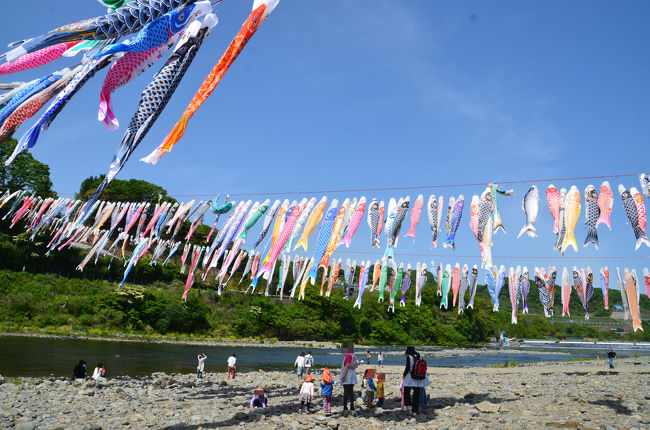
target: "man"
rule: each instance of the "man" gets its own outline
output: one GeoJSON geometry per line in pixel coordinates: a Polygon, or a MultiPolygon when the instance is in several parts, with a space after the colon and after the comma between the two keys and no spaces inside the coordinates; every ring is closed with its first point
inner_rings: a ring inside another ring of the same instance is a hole
{"type": "Polygon", "coordinates": [[[366,352],[366,364],[370,364],[371,357],[371,353],[369,349],[366,352]]]}
{"type": "Polygon", "coordinates": [[[228,359],[227,362],[228,368],[228,372],[227,379],[233,379],[234,381],[236,374],[236,366],[235,368],[236,362],[236,354],[233,353],[228,359]]]}
{"type": "Polygon", "coordinates": [[[305,360],[305,356],[304,352],[301,352],[296,359],[296,360],[293,366],[297,368],[297,374],[299,378],[302,378],[304,371],[305,360]]]}
{"type": "Polygon", "coordinates": [[[381,352],[379,352],[377,358],[378,362],[378,366],[381,367],[383,363],[383,353],[381,352]]]}
{"type": "Polygon", "coordinates": [[[198,358],[197,375],[197,379],[202,379],[203,374],[204,370],[205,360],[206,362],[207,357],[205,354],[201,353],[196,357],[198,358]]]}
{"type": "Polygon", "coordinates": [[[614,358],[616,357],[616,353],[610,348],[607,350],[607,354],[609,359],[609,363],[610,369],[614,369],[615,368],[614,363],[614,358]]]}
{"type": "Polygon", "coordinates": [[[304,369],[306,374],[309,375],[314,362],[313,356],[312,355],[310,350],[305,357],[304,360],[304,369]]]}

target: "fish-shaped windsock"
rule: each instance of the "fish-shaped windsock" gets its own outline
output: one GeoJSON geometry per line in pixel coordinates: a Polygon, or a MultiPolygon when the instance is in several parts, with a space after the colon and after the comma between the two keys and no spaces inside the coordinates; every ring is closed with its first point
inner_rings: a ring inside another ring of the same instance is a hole
{"type": "Polygon", "coordinates": [[[539,297],[544,309],[545,316],[550,317],[548,309],[550,302],[550,295],[545,282],[540,274],[535,269],[535,283],[538,289],[538,293],[539,297]]]}
{"type": "Polygon", "coordinates": [[[339,232],[337,240],[337,247],[340,246],[342,240],[345,235],[348,224],[349,226],[354,211],[357,206],[358,199],[355,196],[354,198],[345,200],[344,203],[346,207],[340,231],[339,232]]]}
{"type": "Polygon", "coordinates": [[[565,227],[566,231],[561,248],[561,252],[564,253],[569,246],[573,247],[574,251],[578,252],[575,236],[575,230],[579,217],[581,211],[580,194],[576,186],[572,186],[567,194],[565,206],[566,206],[565,213],[565,227]]]}
{"type": "MultiPolygon", "coordinates": [[[[15,109],[6,119],[0,128],[0,142],[4,140],[15,132],[16,129],[25,121],[32,117],[71,80],[74,75],[74,71],[70,71],[63,76],[56,82],[45,89],[35,94],[26,100],[15,109]]],[[[5,161],[5,165],[9,165],[20,152],[17,144],[12,153],[5,161]]]]}
{"type": "Polygon", "coordinates": [[[450,233],[452,214],[453,208],[455,204],[455,197],[451,196],[448,202],[446,216],[446,220],[445,227],[448,235],[450,233]]]}
{"type": "Polygon", "coordinates": [[[361,197],[357,204],[355,209],[351,216],[350,221],[348,226],[344,237],[340,241],[339,245],[344,244],[348,247],[350,246],[352,238],[354,235],[363,218],[365,212],[366,204],[366,197],[361,197]]]}
{"type": "Polygon", "coordinates": [[[139,107],[132,118],[113,159],[108,173],[88,201],[99,198],[108,185],[123,167],[163,110],[180,81],[201,43],[209,33],[209,31],[218,21],[215,15],[209,14],[205,18],[196,38],[189,38],[187,44],[177,48],[163,67],[154,77],[152,81],[142,93],[140,97],[139,107]]]}
{"type": "MultiPolygon", "coordinates": [[[[344,220],[347,209],[345,204],[342,204],[340,207],[336,217],[333,224],[331,234],[324,254],[319,263],[315,267],[316,270],[321,267],[327,267],[329,264],[329,260],[331,256],[336,249],[339,241],[338,237],[343,225],[344,220]]],[[[315,272],[313,272],[314,268],[312,268],[312,272],[310,272],[310,278],[313,274],[314,281],[316,276],[315,272]]]]}
{"type": "Polygon", "coordinates": [[[281,201],[276,199],[272,206],[267,211],[263,222],[262,227],[260,234],[253,247],[254,250],[262,241],[268,232],[270,228],[272,222],[280,206],[281,201]]]}
{"type": "Polygon", "coordinates": [[[643,332],[643,328],[641,322],[639,303],[639,293],[635,270],[630,271],[625,267],[625,294],[629,307],[630,316],[632,317],[633,331],[635,332],[640,329],[643,332]]]}
{"type": "Polygon", "coordinates": [[[61,71],[49,74],[39,79],[34,83],[26,87],[15,95],[0,111],[0,124],[3,124],[4,122],[20,105],[33,96],[43,91],[63,77],[70,69],[65,69],[61,71]]]}
{"type": "Polygon", "coordinates": [[[554,221],[553,232],[557,234],[559,231],[559,219],[560,209],[562,205],[562,201],[560,193],[556,187],[551,183],[547,188],[546,192],[546,196],[549,209],[554,221]]]}
{"type": "Polygon", "coordinates": [[[69,49],[79,42],[65,42],[39,50],[35,52],[22,56],[14,62],[7,62],[0,65],[0,75],[10,74],[42,66],[59,58],[69,49]]]}
{"type": "Polygon", "coordinates": [[[368,212],[367,221],[371,234],[371,247],[380,247],[379,233],[378,229],[381,216],[379,210],[379,202],[375,197],[370,203],[368,212]]]}
{"type": "MultiPolygon", "coordinates": [[[[524,226],[516,237],[519,238],[525,233],[531,237],[537,237],[538,234],[535,227],[535,223],[537,218],[539,205],[539,195],[537,187],[533,184],[524,197],[522,203],[522,209],[525,214],[526,221],[524,226]]],[[[547,194],[548,196],[548,189],[547,194]]]]}
{"type": "Polygon", "coordinates": [[[611,230],[610,214],[611,214],[613,207],[613,203],[614,197],[610,185],[608,181],[604,181],[600,188],[600,193],[598,196],[597,203],[599,210],[600,215],[596,223],[596,229],[600,224],[604,224],[608,226],[609,230],[611,230]]]}
{"type": "Polygon", "coordinates": [[[394,258],[394,253],[393,249],[397,246],[401,226],[408,212],[410,201],[410,195],[405,198],[399,200],[396,205],[394,198],[389,203],[389,213],[386,227],[387,247],[384,256],[386,258],[394,258]]]}
{"type": "MultiPolygon", "coordinates": [[[[394,258],[392,249],[393,239],[393,229],[395,218],[397,214],[397,203],[395,199],[391,198],[388,205],[387,212],[387,218],[385,228],[385,233],[387,241],[387,248],[384,255],[384,258],[394,258]]],[[[400,201],[401,204],[401,198],[400,201]]]]}
{"type": "MultiPolygon", "coordinates": [[[[6,91],[7,90],[13,90],[24,85],[26,83],[22,81],[15,81],[13,82],[4,82],[0,83],[0,90],[6,91]]],[[[6,93],[3,93],[2,96],[5,96],[6,93]]]]}
{"type": "Polygon", "coordinates": [[[603,296],[604,306],[605,310],[609,309],[608,297],[609,289],[609,270],[607,266],[603,267],[605,268],[600,268],[601,291],[603,296]]]}
{"type": "Polygon", "coordinates": [[[339,275],[341,267],[341,259],[339,258],[336,264],[336,265],[333,266],[333,270],[331,270],[329,283],[327,291],[325,295],[326,297],[330,297],[331,291],[332,289],[338,281],[339,279],[339,275]]]}
{"type": "Polygon", "coordinates": [[[442,210],[443,202],[444,198],[440,195],[438,202],[435,195],[430,195],[427,205],[427,214],[429,223],[432,233],[432,249],[437,247],[438,234],[440,230],[440,222],[442,210]]]}
{"type": "Polygon", "coordinates": [[[460,283],[460,267],[459,263],[456,263],[453,270],[451,283],[452,293],[452,306],[454,307],[456,306],[457,298],[459,293],[460,283]]]}
{"type": "MultiPolygon", "coordinates": [[[[178,35],[173,35],[165,43],[142,52],[128,52],[124,55],[116,60],[111,66],[104,80],[100,93],[100,102],[98,115],[98,119],[108,130],[115,130],[119,128],[119,122],[115,116],[111,97],[113,92],[136,78],[147,70],[171,48],[178,38],[178,35]]],[[[200,28],[200,23],[196,21],[196,32],[200,28]]]]}
{"type": "Polygon", "coordinates": [[[528,268],[524,265],[522,274],[519,280],[520,286],[519,291],[520,289],[520,294],[522,301],[522,314],[526,314],[529,313],[528,306],[527,298],[530,290],[530,285],[528,268]]]}
{"type": "Polygon", "coordinates": [[[12,50],[0,56],[1,61],[4,57],[9,62],[13,62],[23,55],[61,43],[84,40],[103,40],[125,36],[137,32],[147,24],[159,18],[174,9],[187,3],[189,0],[133,0],[112,12],[105,15],[80,21],[60,27],[42,35],[26,40],[14,42],[9,45],[12,50]]]}
{"type": "Polygon", "coordinates": [[[23,82],[14,88],[0,95],[0,109],[4,108],[15,96],[30,86],[35,84],[39,80],[37,79],[27,82],[23,82]]]}
{"type": "Polygon", "coordinates": [[[95,58],[102,56],[115,54],[123,52],[128,53],[142,52],[165,45],[170,38],[184,30],[185,26],[194,19],[211,12],[212,8],[208,0],[203,1],[189,2],[173,10],[168,12],[159,18],[145,25],[132,40],[127,40],[123,42],[111,45],[95,56],[95,58]]]}
{"type": "Polygon", "coordinates": [[[588,185],[585,189],[585,224],[588,230],[584,243],[585,247],[592,243],[596,250],[599,244],[598,239],[597,222],[600,216],[600,210],[598,204],[598,195],[593,185],[588,185]]]}
{"type": "Polygon", "coordinates": [[[302,247],[306,252],[308,249],[308,239],[311,234],[321,220],[325,211],[327,204],[327,197],[323,196],[319,202],[316,205],[311,213],[300,238],[294,247],[294,251],[300,247],[302,247]]]}
{"type": "Polygon", "coordinates": [[[561,199],[561,203],[559,215],[559,225],[555,243],[554,248],[555,251],[561,252],[561,248],[564,238],[566,235],[566,199],[567,192],[566,188],[561,188],[560,193],[561,199]]]}
{"type": "Polygon", "coordinates": [[[561,282],[562,292],[561,296],[562,302],[562,316],[566,315],[570,316],[570,309],[569,307],[571,291],[571,276],[568,270],[565,266],[563,269],[561,282]]]}
{"type": "Polygon", "coordinates": [[[389,274],[389,266],[387,263],[386,259],[382,259],[382,265],[380,271],[379,281],[378,286],[379,293],[378,294],[378,303],[384,301],[384,296],[385,288],[388,282],[389,274]]]}
{"type": "Polygon", "coordinates": [[[246,276],[250,273],[255,255],[255,251],[253,250],[248,254],[248,258],[241,277],[239,284],[243,281],[246,276]]]}
{"type": "Polygon", "coordinates": [[[262,204],[257,207],[255,211],[246,221],[242,228],[242,231],[238,234],[237,238],[241,238],[244,242],[247,238],[247,234],[250,229],[257,223],[262,216],[268,209],[270,203],[270,199],[266,199],[262,204]]]}
{"type": "Polygon", "coordinates": [[[27,149],[33,148],[36,144],[40,135],[41,131],[46,130],[67,103],[83,86],[89,80],[100,70],[109,65],[114,59],[114,57],[105,57],[98,60],[90,60],[86,63],[80,69],[65,87],[64,89],[60,91],[37,122],[20,138],[19,142],[14,151],[17,154],[27,149]]]}
{"type": "MultiPolygon", "coordinates": [[[[307,276],[315,282],[319,262],[323,259],[329,244],[330,240],[333,235],[332,232],[335,222],[338,218],[339,209],[338,206],[338,199],[333,199],[322,221],[314,250],[313,257],[315,263],[307,276]]],[[[342,205],[340,210],[344,210],[344,206],[342,205]]]]}
{"type": "Polygon", "coordinates": [[[440,305],[440,309],[444,308],[448,310],[448,293],[450,289],[450,285],[452,273],[451,265],[447,264],[443,273],[442,276],[441,289],[440,287],[442,297],[440,305]]]}
{"type": "Polygon", "coordinates": [[[481,195],[480,199],[479,208],[478,229],[478,233],[477,238],[479,242],[483,242],[483,236],[485,231],[485,227],[487,224],[490,217],[491,219],[494,209],[494,204],[492,192],[488,186],[481,195]]]}
{"type": "Polygon", "coordinates": [[[410,227],[408,231],[405,235],[405,237],[412,237],[415,243],[415,228],[419,222],[423,206],[423,195],[419,194],[411,210],[410,227]]]}
{"type": "Polygon", "coordinates": [[[498,206],[498,200],[497,195],[500,194],[508,196],[514,195],[514,190],[500,190],[498,184],[490,183],[489,186],[493,196],[494,208],[494,233],[496,234],[499,228],[501,228],[505,234],[506,231],[501,218],[498,206]]]}
{"type": "Polygon", "coordinates": [[[650,175],[649,175],[645,173],[641,173],[639,176],[639,180],[641,188],[641,192],[646,195],[646,197],[650,198],[650,175]]]}
{"type": "Polygon", "coordinates": [[[635,205],[637,209],[638,218],[638,222],[639,226],[643,232],[643,233],[647,235],[646,226],[647,228],[647,223],[646,212],[644,203],[642,195],[635,187],[631,187],[630,192],[634,201],[635,205]]]}
{"type": "Polygon", "coordinates": [[[461,194],[455,202],[453,207],[449,229],[449,233],[447,238],[443,244],[443,247],[447,247],[451,246],[454,251],[455,249],[455,235],[458,229],[461,220],[464,207],[464,196],[461,194]]]}
{"type": "Polygon", "coordinates": [[[370,267],[370,259],[366,263],[362,262],[361,264],[359,280],[358,287],[359,287],[358,294],[357,298],[352,308],[356,307],[360,309],[362,301],[362,297],[365,291],[369,275],[370,267]]]}
{"type": "Polygon", "coordinates": [[[636,241],[635,249],[638,249],[643,243],[650,247],[650,242],[647,237],[645,232],[646,220],[645,210],[642,199],[638,203],[633,196],[632,191],[637,189],[633,188],[628,190],[621,184],[618,189],[621,197],[626,215],[633,229],[635,235],[636,241]],[[639,208],[643,209],[643,213],[639,213],[639,208]]]}
{"type": "Polygon", "coordinates": [[[412,270],[410,264],[408,264],[404,276],[402,283],[401,290],[401,298],[399,304],[399,306],[405,307],[405,297],[406,293],[410,287],[411,281],[411,274],[412,270]]]}
{"type": "Polygon", "coordinates": [[[301,215],[297,222],[285,247],[285,251],[290,251],[294,240],[302,230],[302,228],[305,224],[313,209],[316,203],[316,198],[312,197],[307,203],[304,210],[301,215]]]}
{"type": "Polygon", "coordinates": [[[223,55],[206,78],[179,120],[163,141],[160,148],[162,153],[169,152],[176,143],[180,140],[184,133],[190,119],[207,99],[214,90],[232,64],[244,48],[247,43],[257,30],[261,24],[270,14],[280,1],[278,0],[254,0],[253,6],[253,10],[223,55]]]}

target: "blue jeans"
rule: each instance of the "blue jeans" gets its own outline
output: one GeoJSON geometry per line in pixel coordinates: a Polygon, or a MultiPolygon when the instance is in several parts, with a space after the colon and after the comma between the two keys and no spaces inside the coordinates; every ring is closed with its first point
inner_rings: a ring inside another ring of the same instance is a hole
{"type": "Polygon", "coordinates": [[[297,375],[300,377],[304,376],[303,375],[303,368],[302,366],[298,366],[297,369],[297,375]]]}
{"type": "Polygon", "coordinates": [[[614,364],[614,360],[612,356],[610,359],[609,357],[609,361],[610,369],[614,369],[615,368],[614,364]]]}

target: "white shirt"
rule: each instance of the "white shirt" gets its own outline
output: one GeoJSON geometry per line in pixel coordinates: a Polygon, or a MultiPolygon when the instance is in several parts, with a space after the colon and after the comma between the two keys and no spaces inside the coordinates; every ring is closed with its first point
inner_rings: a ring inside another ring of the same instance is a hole
{"type": "Polygon", "coordinates": [[[103,375],[102,374],[101,368],[97,367],[94,370],[92,377],[92,379],[96,380],[103,375]]]}
{"type": "Polygon", "coordinates": [[[204,365],[205,361],[207,358],[207,356],[202,356],[204,357],[199,356],[198,359],[198,363],[197,370],[201,371],[202,373],[204,370],[204,365]]]}
{"type": "Polygon", "coordinates": [[[299,355],[296,359],[294,365],[298,367],[304,367],[305,361],[305,357],[299,355]]]}
{"type": "Polygon", "coordinates": [[[230,356],[227,361],[229,367],[234,367],[236,363],[236,357],[232,356],[230,356]]]}
{"type": "Polygon", "coordinates": [[[304,357],[304,367],[308,368],[312,368],[311,367],[313,363],[313,356],[309,354],[308,355],[304,357]]]}
{"type": "Polygon", "coordinates": [[[410,365],[409,366],[409,371],[404,379],[403,383],[404,387],[418,387],[422,388],[430,385],[430,381],[427,374],[423,380],[416,380],[411,377],[411,373],[410,371],[413,367],[415,363],[415,358],[412,356],[408,356],[410,365]]]}
{"type": "MultiPolygon", "coordinates": [[[[352,355],[352,360],[350,363],[350,367],[347,372],[345,379],[341,381],[343,385],[350,384],[356,384],[357,382],[356,371],[353,367],[357,365],[358,361],[353,353],[352,355]]],[[[345,373],[345,363],[341,370],[341,378],[345,373]]]]}

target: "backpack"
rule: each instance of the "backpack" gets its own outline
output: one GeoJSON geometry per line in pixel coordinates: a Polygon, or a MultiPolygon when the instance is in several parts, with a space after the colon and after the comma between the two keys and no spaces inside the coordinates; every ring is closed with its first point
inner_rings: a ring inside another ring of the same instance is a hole
{"type": "Polygon", "coordinates": [[[410,374],[411,378],[415,380],[425,380],[427,373],[427,365],[426,361],[418,357],[413,357],[415,358],[414,363],[411,369],[410,374]]]}

